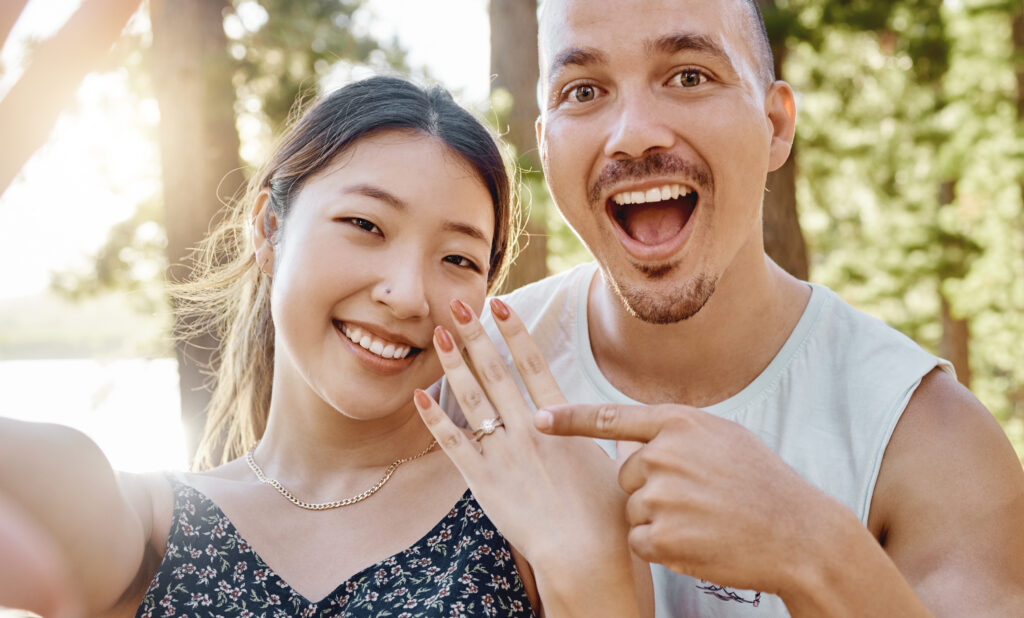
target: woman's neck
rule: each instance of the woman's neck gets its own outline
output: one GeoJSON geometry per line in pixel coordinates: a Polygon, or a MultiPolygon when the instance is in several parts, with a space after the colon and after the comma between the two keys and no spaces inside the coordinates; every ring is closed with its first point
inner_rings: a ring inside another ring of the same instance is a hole
{"type": "Polygon", "coordinates": [[[321,401],[320,405],[295,407],[275,398],[271,403],[267,429],[252,456],[267,477],[275,479],[307,501],[330,501],[358,493],[373,485],[388,465],[398,459],[412,456],[424,450],[433,439],[411,402],[387,416],[371,420],[352,419],[321,401]]]}

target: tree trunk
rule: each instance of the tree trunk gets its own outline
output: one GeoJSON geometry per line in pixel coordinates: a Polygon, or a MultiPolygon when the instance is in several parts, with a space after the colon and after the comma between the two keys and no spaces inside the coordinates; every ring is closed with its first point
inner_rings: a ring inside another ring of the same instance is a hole
{"type": "MultiPolygon", "coordinates": [[[[1024,4],[1020,4],[1012,18],[1012,34],[1017,86],[1016,95],[1016,103],[1018,127],[1024,128],[1024,4]]],[[[1020,189],[1022,202],[1024,200],[1024,179],[1022,179],[1020,189]]]]}
{"type": "MultiPolygon", "coordinates": [[[[536,141],[535,122],[539,114],[536,99],[536,90],[539,77],[537,41],[537,0],[490,0],[489,7],[491,55],[492,93],[503,88],[511,96],[512,104],[505,121],[509,124],[504,137],[515,149],[523,173],[523,185],[530,183],[530,176],[541,174],[536,141]]],[[[503,290],[508,291],[547,276],[547,243],[544,202],[536,199],[532,204],[532,213],[526,227],[525,247],[515,260],[503,290]]],[[[524,191],[524,199],[530,198],[524,191]]]]}
{"type": "MultiPolygon", "coordinates": [[[[969,359],[969,344],[970,340],[969,323],[967,319],[954,316],[949,302],[942,290],[942,284],[945,279],[952,277],[963,277],[966,265],[960,260],[948,262],[944,269],[946,274],[940,273],[939,283],[940,313],[942,332],[939,349],[939,355],[953,363],[959,381],[966,387],[970,388],[971,374],[969,359]]],[[[940,208],[952,204],[955,198],[956,181],[945,181],[940,185],[939,196],[940,208]]]]}
{"type": "MultiPolygon", "coordinates": [[[[82,5],[56,34],[39,45],[28,68],[0,103],[0,133],[3,143],[0,153],[0,195],[4,192],[33,153],[45,143],[59,114],[73,99],[75,91],[86,74],[99,68],[130,17],[139,6],[139,0],[94,1],[82,5]]],[[[24,2],[17,0],[0,10],[0,44],[6,38],[24,2]]]]}
{"type": "Polygon", "coordinates": [[[10,32],[22,11],[27,4],[28,0],[8,0],[0,5],[0,48],[1,50],[10,32]]]}
{"type": "Polygon", "coordinates": [[[952,316],[950,305],[944,294],[940,291],[942,334],[940,344],[939,355],[953,363],[959,381],[969,389],[971,380],[971,371],[969,361],[969,345],[970,337],[968,320],[952,316]]]}
{"type": "MultiPolygon", "coordinates": [[[[239,143],[233,107],[235,98],[231,77],[233,63],[228,54],[222,13],[228,6],[227,0],[152,0],[150,5],[153,39],[151,72],[161,115],[160,133],[169,281],[176,282],[187,279],[192,269],[190,252],[209,230],[211,222],[224,203],[234,197],[243,183],[238,153],[239,143]]],[[[190,457],[194,454],[205,420],[205,412],[210,396],[206,375],[216,342],[212,334],[205,333],[176,344],[182,414],[190,457]]],[[[190,325],[175,323],[175,332],[181,332],[190,325]]]]}
{"type": "MultiPolygon", "coordinates": [[[[763,233],[766,252],[778,265],[797,278],[804,280],[809,279],[809,264],[806,245],[799,223],[795,182],[797,170],[797,150],[794,142],[790,156],[782,167],[768,175],[763,206],[763,233]]],[[[771,40],[776,79],[784,79],[783,71],[787,50],[784,33],[779,33],[779,40],[771,40]]],[[[759,0],[763,11],[767,12],[775,9],[775,0],[759,0]]]]}

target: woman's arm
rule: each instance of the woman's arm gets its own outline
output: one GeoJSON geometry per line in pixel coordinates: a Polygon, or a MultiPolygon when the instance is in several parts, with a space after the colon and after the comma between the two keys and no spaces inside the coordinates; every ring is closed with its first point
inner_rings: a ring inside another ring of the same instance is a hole
{"type": "MultiPolygon", "coordinates": [[[[11,522],[32,533],[20,541],[29,545],[19,549],[47,558],[44,572],[51,583],[68,590],[46,594],[73,595],[87,616],[106,609],[117,601],[135,577],[144,554],[146,524],[122,494],[113,470],[96,444],[79,431],[60,425],[32,423],[0,418],[0,493],[7,502],[7,514],[11,522]]],[[[15,606],[25,600],[6,588],[0,588],[0,605],[15,606]]],[[[0,562],[0,579],[7,579],[6,570],[20,569],[17,562],[5,560],[0,562]]]]}

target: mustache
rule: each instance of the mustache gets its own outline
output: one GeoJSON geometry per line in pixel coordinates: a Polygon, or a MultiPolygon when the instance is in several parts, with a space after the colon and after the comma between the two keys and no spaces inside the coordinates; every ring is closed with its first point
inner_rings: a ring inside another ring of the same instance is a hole
{"type": "Polygon", "coordinates": [[[648,178],[659,176],[681,176],[696,188],[703,190],[713,190],[714,186],[711,171],[706,165],[683,160],[674,154],[666,153],[654,153],[641,158],[617,160],[610,162],[603,170],[588,192],[588,197],[591,204],[596,204],[602,195],[608,188],[626,180],[641,181],[648,178]]]}

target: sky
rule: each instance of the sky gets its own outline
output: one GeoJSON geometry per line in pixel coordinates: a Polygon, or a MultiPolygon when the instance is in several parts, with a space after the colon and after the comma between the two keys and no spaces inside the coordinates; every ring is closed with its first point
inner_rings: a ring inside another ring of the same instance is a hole
{"type": "MultiPolygon", "coordinates": [[[[48,142],[30,159],[15,182],[0,198],[0,210],[5,224],[0,229],[0,263],[18,266],[5,268],[0,280],[0,298],[16,298],[38,293],[47,287],[51,271],[88,268],[90,255],[101,245],[111,225],[132,215],[138,202],[153,193],[159,178],[159,156],[156,144],[150,140],[160,117],[154,100],[137,101],[127,96],[129,89],[125,72],[88,75],[79,89],[74,111],[60,116],[48,142]]],[[[461,94],[462,101],[473,106],[486,99],[489,85],[489,33],[485,0],[439,0],[425,3],[406,0],[367,0],[365,27],[382,40],[395,36],[407,50],[411,66],[426,66],[445,86],[461,94]]],[[[0,82],[0,98],[5,94],[20,73],[21,53],[27,38],[44,38],[56,31],[80,4],[80,0],[30,0],[0,54],[5,70],[0,82]]]]}

